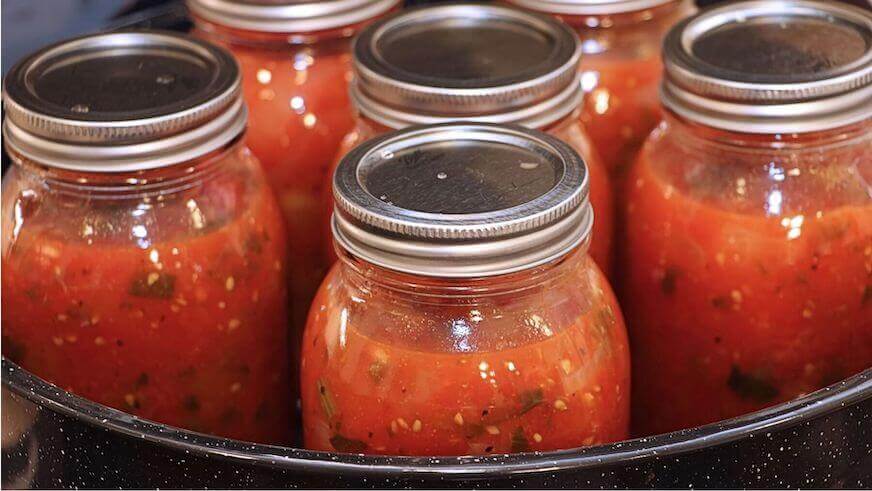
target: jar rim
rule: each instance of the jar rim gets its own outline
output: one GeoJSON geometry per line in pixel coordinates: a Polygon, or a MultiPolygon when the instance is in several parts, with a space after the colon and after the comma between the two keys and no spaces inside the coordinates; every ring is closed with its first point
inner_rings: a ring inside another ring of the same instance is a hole
{"type": "Polygon", "coordinates": [[[368,117],[388,127],[397,128],[418,124],[432,124],[461,119],[499,123],[510,123],[539,128],[565,117],[579,105],[583,96],[578,70],[582,50],[577,35],[567,26],[548,16],[497,5],[477,3],[450,3],[404,10],[375,22],[363,30],[355,41],[352,52],[356,77],[351,86],[351,95],[356,107],[368,117]]]}
{"type": "Polygon", "coordinates": [[[514,4],[525,8],[553,14],[572,15],[602,15],[628,13],[657,7],[677,0],[508,0],[514,4]]]}
{"type": "Polygon", "coordinates": [[[335,210],[332,220],[335,241],[352,255],[388,269],[426,276],[467,278],[499,275],[528,269],[561,257],[588,241],[594,216],[588,198],[589,178],[584,161],[571,147],[551,135],[517,126],[458,122],[409,128],[377,137],[355,148],[341,160],[333,179],[335,210]],[[453,203],[446,199],[447,195],[455,196],[453,203]]]}
{"type": "Polygon", "coordinates": [[[78,37],[43,48],[15,65],[4,80],[3,102],[8,116],[2,125],[5,144],[15,151],[41,164],[72,170],[107,172],[142,170],[175,164],[219,148],[243,132],[246,124],[246,108],[241,97],[241,76],[237,63],[228,52],[204,41],[172,33],[157,31],[130,30],[78,37]]]}
{"type": "Polygon", "coordinates": [[[660,96],[664,105],[683,117],[713,127],[735,131],[757,133],[800,133],[823,130],[848,125],[872,117],[872,13],[850,6],[804,0],[785,2],[770,0],[752,0],[707,9],[677,24],[666,37],[663,50],[665,74],[660,96]],[[779,57],[776,64],[766,53],[775,49],[787,54],[779,57]],[[851,42],[851,51],[844,42],[851,42]]]}
{"type": "Polygon", "coordinates": [[[321,31],[348,26],[374,18],[390,10],[400,4],[401,0],[345,0],[273,1],[269,2],[253,0],[187,0],[187,6],[191,13],[208,21],[232,28],[269,33],[297,33],[321,31]]]}

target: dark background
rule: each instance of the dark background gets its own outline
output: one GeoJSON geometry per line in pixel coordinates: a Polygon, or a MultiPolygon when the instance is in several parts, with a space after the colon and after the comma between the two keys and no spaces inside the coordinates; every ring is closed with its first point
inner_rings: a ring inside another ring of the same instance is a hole
{"type": "MultiPolygon", "coordinates": [[[[162,28],[181,28],[185,26],[183,1],[179,0],[2,0],[2,71],[4,75],[19,58],[50,43],[78,35],[102,30],[136,26],[162,28]]],[[[870,0],[843,0],[861,6],[870,7],[870,0]]],[[[406,4],[417,4],[434,3],[439,0],[406,0],[406,4]]],[[[714,4],[723,0],[696,0],[697,5],[704,6],[714,4]]]]}

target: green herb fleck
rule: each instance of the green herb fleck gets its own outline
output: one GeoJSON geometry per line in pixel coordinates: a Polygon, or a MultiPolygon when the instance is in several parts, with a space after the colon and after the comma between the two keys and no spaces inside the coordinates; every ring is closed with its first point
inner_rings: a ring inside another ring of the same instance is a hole
{"type": "Polygon", "coordinates": [[[673,267],[668,267],[665,271],[662,279],[661,280],[661,289],[665,295],[670,296],[674,294],[676,290],[676,283],[680,272],[677,268],[673,267]]]}
{"type": "Polygon", "coordinates": [[[7,335],[2,335],[3,355],[10,359],[13,363],[20,364],[24,357],[26,350],[24,346],[16,341],[14,341],[7,335]]]}
{"type": "Polygon", "coordinates": [[[129,293],[134,296],[143,297],[165,299],[171,298],[174,292],[175,276],[167,273],[145,272],[136,276],[132,282],[129,289],[129,293]]]}
{"type": "Polygon", "coordinates": [[[468,423],[464,425],[465,429],[465,438],[470,439],[476,438],[484,434],[485,430],[484,425],[477,423],[468,423]]]}
{"type": "Polygon", "coordinates": [[[254,415],[255,421],[263,421],[267,419],[270,413],[269,405],[266,401],[262,401],[258,406],[254,415]]]}
{"type": "Polygon", "coordinates": [[[184,398],[183,403],[183,408],[191,412],[195,412],[199,411],[200,407],[199,401],[197,397],[193,395],[189,395],[184,398]]]}
{"type": "Polygon", "coordinates": [[[248,252],[256,254],[260,254],[263,250],[263,245],[260,237],[252,233],[245,240],[244,245],[244,249],[248,252]]]}
{"type": "Polygon", "coordinates": [[[149,379],[148,374],[143,372],[139,376],[135,382],[135,384],[134,384],[136,388],[140,388],[145,386],[148,385],[149,379]]]}
{"type": "Polygon", "coordinates": [[[234,408],[229,408],[221,413],[220,418],[220,422],[223,424],[230,424],[235,421],[240,419],[242,415],[241,415],[240,411],[234,408]]]}
{"type": "Polygon", "coordinates": [[[526,452],[530,451],[530,446],[528,441],[524,434],[523,428],[517,427],[513,432],[511,438],[511,452],[515,453],[526,452]]]}
{"type": "Polygon", "coordinates": [[[367,444],[362,441],[345,437],[339,434],[336,434],[330,438],[330,442],[334,449],[340,452],[347,453],[363,453],[367,448],[367,444]]]}
{"type": "Polygon", "coordinates": [[[370,376],[376,384],[380,383],[384,377],[387,367],[387,363],[377,360],[371,363],[368,370],[370,376]]]}
{"type": "Polygon", "coordinates": [[[322,380],[319,379],[316,383],[321,405],[328,420],[332,419],[336,412],[335,404],[332,395],[327,387],[322,380]]]}
{"type": "Polygon", "coordinates": [[[521,406],[518,414],[522,415],[528,412],[540,404],[544,402],[544,396],[543,391],[540,387],[535,389],[527,390],[520,393],[519,400],[521,406]]]}
{"type": "Polygon", "coordinates": [[[719,309],[726,309],[730,308],[731,304],[730,298],[723,296],[719,296],[712,299],[711,302],[712,306],[719,309]]]}
{"type": "Polygon", "coordinates": [[[35,287],[31,287],[24,290],[25,295],[31,300],[34,301],[38,300],[40,297],[40,293],[37,287],[33,286],[35,287]]]}
{"type": "Polygon", "coordinates": [[[771,383],[760,376],[742,372],[738,366],[733,365],[727,383],[729,388],[742,398],[758,402],[767,402],[773,400],[779,393],[778,389],[771,383]]]}

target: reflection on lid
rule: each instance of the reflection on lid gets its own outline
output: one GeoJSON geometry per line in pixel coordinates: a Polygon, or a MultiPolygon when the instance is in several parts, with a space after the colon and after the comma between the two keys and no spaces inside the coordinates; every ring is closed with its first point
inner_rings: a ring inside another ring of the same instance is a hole
{"type": "Polygon", "coordinates": [[[558,38],[562,31],[548,32],[535,24],[525,24],[517,19],[483,18],[479,20],[448,18],[422,21],[416,24],[401,23],[383,33],[374,43],[372,56],[379,60],[372,67],[384,75],[395,79],[439,87],[467,88],[500,86],[543,75],[564,65],[572,55],[572,39],[563,42],[558,38]]]}
{"type": "Polygon", "coordinates": [[[510,208],[529,202],[551,190],[563,175],[560,162],[547,159],[529,149],[500,143],[467,141],[452,144],[436,143],[399,151],[393,157],[374,164],[365,174],[363,185],[371,195],[401,208],[429,213],[452,214],[480,213],[510,208]]]}
{"type": "Polygon", "coordinates": [[[781,80],[794,82],[805,79],[814,79],[834,69],[855,61],[862,57],[868,48],[863,36],[854,28],[823,19],[805,18],[766,17],[755,19],[750,23],[729,24],[702,35],[692,46],[693,54],[701,60],[717,67],[733,71],[735,79],[748,79],[757,80],[768,75],[777,76],[781,80]]]}
{"type": "Polygon", "coordinates": [[[105,52],[94,52],[80,57],[74,63],[65,58],[38,68],[39,73],[31,73],[29,77],[34,95],[43,100],[76,113],[76,119],[90,119],[101,115],[103,119],[128,119],[132,112],[147,111],[151,113],[176,110],[180,102],[187,101],[201,93],[215,77],[215,68],[193,57],[184,56],[171,52],[129,50],[107,56],[105,52]],[[86,112],[91,118],[81,116],[86,112]]]}

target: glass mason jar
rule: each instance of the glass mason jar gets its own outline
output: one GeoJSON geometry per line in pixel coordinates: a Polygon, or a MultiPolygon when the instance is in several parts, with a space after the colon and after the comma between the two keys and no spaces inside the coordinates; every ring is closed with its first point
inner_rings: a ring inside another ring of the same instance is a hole
{"type": "Polygon", "coordinates": [[[835,4],[800,2],[747,2],[708,11],[677,27],[666,40],[665,122],[650,136],[628,180],[624,251],[628,275],[623,301],[632,335],[634,371],[634,423],[640,434],[656,433],[715,421],[758,409],[808,393],[872,366],[872,109],[872,88],[868,76],[872,55],[868,43],[872,18],[868,13],[835,4]]]}
{"type": "MultiPolygon", "coordinates": [[[[362,32],[352,51],[356,77],[351,86],[351,97],[357,112],[356,126],[345,138],[328,178],[342,156],[360,143],[383,133],[417,124],[429,124],[459,120],[517,124],[545,131],[563,140],[582,155],[589,169],[590,199],[597,218],[589,253],[607,274],[611,265],[613,206],[608,176],[580,121],[582,93],[577,70],[581,49],[577,38],[570,29],[548,17],[500,6],[479,4],[465,5],[454,4],[410,9],[373,23],[362,32]]],[[[332,264],[336,257],[331,242],[325,250],[332,264]]],[[[330,213],[324,213],[324,230],[330,231],[330,213]]],[[[332,196],[325,196],[325,206],[332,211],[332,196]]]]}
{"type": "Polygon", "coordinates": [[[63,389],[147,419],[217,435],[261,442],[288,442],[290,415],[284,230],[280,212],[256,160],[241,142],[247,112],[240,96],[239,70],[229,53],[200,41],[158,32],[119,32],[75,39],[45,48],[12,68],[4,83],[4,144],[14,164],[2,182],[2,355],[63,389]]]}
{"type": "Polygon", "coordinates": [[[694,12],[693,1],[687,0],[508,0],[522,7],[554,15],[572,27],[581,39],[584,54],[581,59],[582,83],[586,95],[583,107],[582,118],[589,134],[606,167],[614,178],[617,196],[620,190],[619,182],[647,136],[660,120],[661,115],[658,92],[662,69],[660,53],[662,41],[666,33],[675,23],[694,12]]]}
{"type": "Polygon", "coordinates": [[[515,126],[460,122],[405,129],[370,140],[349,153],[336,170],[334,235],[341,258],[328,275],[315,298],[304,337],[301,379],[305,446],[311,449],[360,453],[418,455],[455,455],[534,451],[590,445],[626,438],[629,424],[629,353],[623,321],[608,283],[586,251],[592,221],[586,170],[576,152],[553,136],[515,126]]]}
{"type": "Polygon", "coordinates": [[[195,23],[194,34],[231,50],[241,66],[244,98],[250,110],[247,144],[262,164],[285,216],[289,238],[289,275],[294,322],[301,330],[311,300],[327,269],[321,253],[329,238],[322,235],[323,198],[325,177],[343,136],[354,127],[348,94],[348,83],[351,78],[350,40],[365,23],[396,7],[400,0],[346,0],[339,2],[285,0],[266,2],[255,0],[189,0],[188,5],[195,23]]]}

